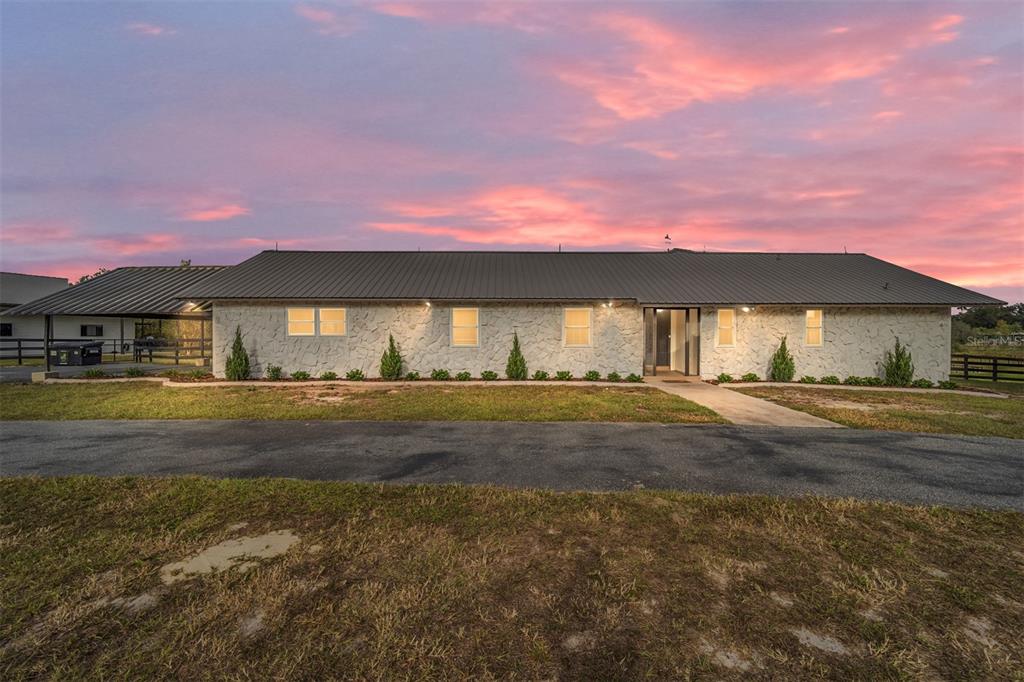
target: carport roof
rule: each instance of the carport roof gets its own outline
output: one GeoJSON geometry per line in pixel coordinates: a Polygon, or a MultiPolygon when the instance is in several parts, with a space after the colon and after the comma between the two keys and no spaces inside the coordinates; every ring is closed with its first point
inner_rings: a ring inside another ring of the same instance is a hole
{"type": "Polygon", "coordinates": [[[710,253],[677,250],[651,252],[380,252],[266,251],[183,289],[179,296],[204,300],[274,300],[291,301],[346,300],[550,301],[626,299],[649,305],[908,305],[935,306],[999,305],[1003,302],[863,254],[807,253],[710,253]]]}
{"type": "Polygon", "coordinates": [[[7,310],[4,315],[86,315],[111,316],[207,316],[210,305],[207,301],[181,299],[178,295],[182,289],[199,282],[223,269],[223,266],[148,266],[118,268],[81,283],[7,310]]]}

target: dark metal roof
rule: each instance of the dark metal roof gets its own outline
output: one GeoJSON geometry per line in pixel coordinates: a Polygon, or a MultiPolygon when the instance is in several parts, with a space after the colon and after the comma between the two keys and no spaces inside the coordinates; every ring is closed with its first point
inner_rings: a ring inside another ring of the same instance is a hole
{"type": "Polygon", "coordinates": [[[153,267],[122,267],[81,283],[5,311],[4,315],[102,315],[117,316],[202,315],[209,310],[209,302],[183,299],[178,296],[182,289],[199,282],[223,269],[223,266],[157,266],[153,267]]]}
{"type": "Polygon", "coordinates": [[[183,290],[181,296],[198,299],[357,300],[567,300],[632,299],[641,303],[706,305],[721,304],[920,305],[952,306],[1001,304],[999,300],[970,291],[863,254],[757,253],[710,253],[675,250],[664,252],[344,252],[266,251],[183,290]]]}

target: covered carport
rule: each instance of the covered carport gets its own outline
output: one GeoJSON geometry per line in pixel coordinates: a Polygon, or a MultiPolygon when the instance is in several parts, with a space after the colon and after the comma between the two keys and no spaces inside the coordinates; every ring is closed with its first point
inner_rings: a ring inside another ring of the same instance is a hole
{"type": "Polygon", "coordinates": [[[210,357],[212,332],[210,303],[206,301],[187,301],[177,297],[180,291],[220,270],[222,266],[182,266],[122,267],[87,281],[10,309],[4,315],[42,317],[42,338],[3,338],[0,349],[4,358],[16,358],[19,365],[27,358],[43,358],[48,372],[54,360],[56,343],[95,341],[102,343],[102,357],[113,361],[187,363],[205,364],[210,357]]]}

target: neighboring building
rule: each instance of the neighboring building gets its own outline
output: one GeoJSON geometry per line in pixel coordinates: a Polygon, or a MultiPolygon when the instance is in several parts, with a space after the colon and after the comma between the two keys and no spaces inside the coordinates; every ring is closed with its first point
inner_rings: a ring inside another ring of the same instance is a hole
{"type": "Polygon", "coordinates": [[[948,379],[950,359],[950,315],[952,306],[998,305],[1002,302],[862,254],[700,253],[675,249],[667,252],[307,252],[267,251],[185,288],[178,296],[213,302],[213,373],[222,377],[235,330],[240,329],[257,377],[271,364],[293,371],[344,373],[355,367],[374,377],[390,333],[401,347],[407,370],[426,374],[436,368],[480,374],[483,370],[503,371],[514,333],[518,334],[531,372],[568,370],[578,377],[587,371],[652,374],[667,371],[712,378],[723,372],[738,376],[751,371],[765,377],[771,355],[785,335],[799,375],[878,375],[881,359],[898,338],[911,348],[918,378],[948,379]]]}
{"type": "Polygon", "coordinates": [[[14,307],[70,287],[68,280],[62,278],[18,273],[0,272],[0,338],[43,338],[43,316],[18,317],[7,316],[6,311],[14,307]]]}
{"type": "MultiPolygon", "coordinates": [[[[73,286],[68,286],[5,311],[5,321],[10,318],[17,333],[0,345],[4,350],[4,357],[12,357],[13,339],[33,339],[38,342],[44,338],[47,318],[51,326],[51,339],[57,341],[83,340],[104,341],[104,353],[130,354],[136,337],[144,337],[155,323],[162,320],[194,321],[198,338],[208,337],[210,310],[208,302],[181,301],[176,295],[184,288],[220,271],[221,266],[155,266],[118,268],[73,286]]],[[[35,357],[42,356],[37,348],[35,357]]]]}

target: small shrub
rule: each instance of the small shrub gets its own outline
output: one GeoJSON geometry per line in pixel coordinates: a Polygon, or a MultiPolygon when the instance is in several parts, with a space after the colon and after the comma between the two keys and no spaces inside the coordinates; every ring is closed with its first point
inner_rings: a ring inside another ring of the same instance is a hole
{"type": "Polygon", "coordinates": [[[722,373],[718,375],[717,379],[719,383],[729,383],[733,381],[733,377],[729,374],[725,373],[722,373]]]}
{"type": "Polygon", "coordinates": [[[787,337],[783,336],[779,346],[773,355],[771,361],[769,373],[769,377],[771,381],[782,382],[791,382],[795,374],[795,366],[793,358],[789,352],[787,346],[787,337]]]}
{"type": "Polygon", "coordinates": [[[431,379],[437,381],[445,381],[450,380],[451,376],[449,371],[445,369],[433,369],[431,372],[431,379]]]}
{"type": "Polygon", "coordinates": [[[638,383],[643,381],[643,377],[635,373],[630,373],[625,380],[632,383],[638,383]]]}
{"type": "Polygon", "coordinates": [[[883,380],[879,377],[872,376],[868,377],[862,377],[862,384],[866,386],[880,386],[884,385],[883,380]]]}
{"type": "Polygon", "coordinates": [[[194,380],[201,380],[206,378],[211,375],[207,370],[203,369],[195,369],[189,372],[189,377],[194,380]]]}
{"type": "Polygon", "coordinates": [[[240,331],[240,326],[236,326],[236,333],[232,345],[232,349],[226,364],[225,371],[225,375],[228,380],[235,381],[240,381],[250,379],[250,362],[248,354],[243,343],[240,331]]]}
{"type": "Polygon", "coordinates": [[[540,381],[549,380],[549,373],[543,370],[538,370],[533,373],[532,380],[540,381]]]}
{"type": "Polygon", "coordinates": [[[291,377],[293,380],[302,381],[310,379],[310,373],[306,371],[300,370],[291,373],[291,377]]]}
{"type": "Polygon", "coordinates": [[[387,380],[398,380],[401,376],[402,371],[403,359],[391,334],[389,334],[389,338],[388,347],[382,355],[380,363],[380,377],[387,380]]]}
{"type": "Polygon", "coordinates": [[[265,370],[265,376],[268,380],[275,381],[281,380],[283,373],[282,367],[275,365],[268,365],[265,370]]]}
{"type": "Polygon", "coordinates": [[[924,378],[920,378],[913,381],[911,385],[916,388],[931,388],[935,385],[931,380],[924,378]]]}
{"type": "Polygon", "coordinates": [[[415,381],[420,379],[420,373],[417,371],[411,371],[406,374],[405,379],[408,381],[415,381]]]}
{"type": "Polygon", "coordinates": [[[330,371],[326,371],[321,374],[319,378],[326,381],[332,381],[337,380],[338,376],[336,372],[330,371]]]}
{"type": "Polygon", "coordinates": [[[740,380],[743,382],[756,382],[760,381],[759,376],[755,373],[747,373],[742,376],[740,380]]]}
{"type": "Polygon", "coordinates": [[[826,375],[820,379],[819,383],[829,385],[837,385],[841,383],[838,377],[834,375],[826,375]]]}
{"type": "Polygon", "coordinates": [[[141,368],[135,367],[129,367],[125,372],[125,376],[129,378],[136,378],[144,376],[144,372],[141,368]]]}
{"type": "Polygon", "coordinates": [[[497,380],[499,375],[495,371],[486,370],[481,373],[481,379],[485,381],[492,381],[497,380]]]}
{"type": "Polygon", "coordinates": [[[91,379],[94,378],[104,378],[108,376],[106,372],[100,369],[90,369],[85,371],[81,375],[82,377],[91,379]]]}
{"type": "Polygon", "coordinates": [[[914,367],[910,350],[906,346],[902,345],[897,336],[893,351],[887,351],[882,364],[885,385],[892,386],[908,386],[913,379],[914,367]]]}
{"type": "Polygon", "coordinates": [[[847,377],[841,382],[845,385],[858,386],[863,385],[863,380],[860,376],[851,375],[847,377]]]}
{"type": "Polygon", "coordinates": [[[508,357],[505,372],[508,379],[515,380],[525,380],[528,376],[528,369],[526,361],[521,351],[520,345],[517,332],[514,335],[512,348],[508,357]]]}
{"type": "Polygon", "coordinates": [[[455,379],[459,381],[469,381],[471,378],[471,373],[467,371],[461,371],[455,374],[455,379]]]}
{"type": "Polygon", "coordinates": [[[574,377],[570,371],[562,371],[557,371],[555,375],[556,380],[563,381],[569,381],[574,377]]]}
{"type": "Polygon", "coordinates": [[[955,382],[948,380],[940,380],[938,383],[938,388],[946,390],[952,390],[957,388],[957,384],[955,382]]]}
{"type": "Polygon", "coordinates": [[[363,371],[358,368],[349,370],[346,374],[346,379],[350,381],[361,381],[365,380],[365,375],[363,371]]]}
{"type": "Polygon", "coordinates": [[[815,377],[809,375],[805,375],[799,379],[799,383],[808,384],[814,384],[818,382],[815,377]]]}
{"type": "Polygon", "coordinates": [[[613,382],[620,382],[622,379],[621,375],[617,372],[612,371],[606,377],[608,381],[613,382]]]}
{"type": "Polygon", "coordinates": [[[601,376],[599,372],[595,370],[588,370],[584,375],[584,379],[588,381],[596,381],[600,380],[601,376]]]}

